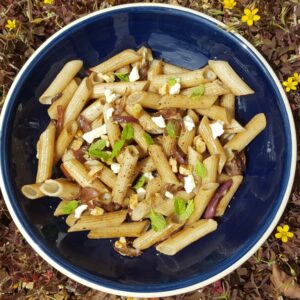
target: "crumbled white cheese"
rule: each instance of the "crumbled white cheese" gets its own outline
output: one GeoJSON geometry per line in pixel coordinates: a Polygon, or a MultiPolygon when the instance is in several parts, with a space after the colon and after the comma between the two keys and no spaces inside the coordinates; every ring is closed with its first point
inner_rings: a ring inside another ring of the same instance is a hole
{"type": "Polygon", "coordinates": [[[169,88],[169,94],[172,95],[178,94],[180,93],[181,85],[179,82],[176,82],[174,85],[169,88]]]}
{"type": "Polygon", "coordinates": [[[105,124],[103,125],[85,133],[84,133],[82,137],[86,142],[91,143],[92,143],[94,139],[101,137],[103,135],[107,134],[107,129],[105,124]]]}
{"type": "Polygon", "coordinates": [[[168,199],[172,199],[174,196],[171,192],[167,191],[165,193],[165,197],[170,198],[168,199]]]}
{"type": "Polygon", "coordinates": [[[212,133],[214,139],[215,139],[220,136],[224,133],[224,129],[223,128],[224,122],[219,120],[215,122],[210,124],[210,126],[212,133]]]}
{"type": "Polygon", "coordinates": [[[151,180],[154,179],[154,175],[153,177],[152,172],[146,172],[142,175],[149,181],[151,180]]]}
{"type": "Polygon", "coordinates": [[[121,95],[115,93],[114,94],[112,90],[108,89],[104,89],[104,93],[106,100],[107,103],[110,103],[118,99],[121,95]]]}
{"type": "Polygon", "coordinates": [[[119,240],[116,241],[114,245],[117,249],[121,249],[126,247],[127,242],[125,237],[120,237],[119,240]]]}
{"type": "Polygon", "coordinates": [[[145,189],[141,187],[142,188],[138,188],[137,191],[138,199],[140,200],[144,199],[144,198],[146,194],[146,190],[145,189]]]}
{"type": "Polygon", "coordinates": [[[178,172],[178,169],[177,162],[174,158],[170,157],[169,161],[169,165],[170,165],[173,172],[176,173],[178,172]]]}
{"type": "Polygon", "coordinates": [[[136,81],[140,78],[139,73],[137,66],[134,66],[131,71],[129,75],[129,81],[132,82],[136,81]]]}
{"type": "Polygon", "coordinates": [[[166,128],[166,124],[164,118],[161,116],[157,117],[151,117],[152,121],[160,128],[166,128]]]}
{"type": "Polygon", "coordinates": [[[80,218],[82,214],[88,207],[88,205],[84,204],[79,206],[75,209],[75,212],[74,217],[78,219],[80,218]]]}
{"type": "Polygon", "coordinates": [[[184,178],[184,188],[187,193],[191,193],[196,186],[195,183],[193,175],[189,175],[185,177],[184,178]]]}
{"type": "Polygon", "coordinates": [[[111,107],[107,109],[105,113],[105,116],[108,121],[110,118],[111,118],[114,111],[114,108],[111,107]]]}
{"type": "Polygon", "coordinates": [[[180,165],[179,169],[179,173],[185,176],[190,175],[191,174],[191,170],[190,169],[185,167],[185,166],[180,165]]]}
{"type": "Polygon", "coordinates": [[[186,115],[183,119],[185,129],[188,131],[191,131],[194,127],[195,129],[195,124],[193,120],[190,116],[186,115]]]}
{"type": "Polygon", "coordinates": [[[118,163],[112,163],[111,166],[111,170],[116,174],[118,174],[120,170],[120,164],[118,163]]]}
{"type": "Polygon", "coordinates": [[[99,216],[104,214],[104,209],[101,209],[103,208],[96,206],[98,207],[93,208],[90,213],[91,215],[95,216],[99,216]]]}

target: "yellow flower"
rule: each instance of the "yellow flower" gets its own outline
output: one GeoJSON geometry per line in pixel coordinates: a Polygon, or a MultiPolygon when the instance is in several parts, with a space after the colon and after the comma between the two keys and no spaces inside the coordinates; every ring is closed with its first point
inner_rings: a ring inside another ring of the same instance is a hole
{"type": "Polygon", "coordinates": [[[232,0],[224,0],[223,5],[224,5],[224,9],[233,9],[236,5],[237,4],[236,1],[232,0]]]}
{"type": "Polygon", "coordinates": [[[252,26],[254,22],[260,20],[261,17],[258,14],[257,16],[258,9],[256,8],[252,10],[251,10],[247,8],[243,10],[245,15],[242,16],[242,22],[246,22],[248,26],[252,26]]]}
{"type": "Polygon", "coordinates": [[[5,26],[9,31],[10,31],[16,28],[16,20],[8,20],[5,26]]]}
{"type": "Polygon", "coordinates": [[[298,83],[296,84],[300,83],[300,75],[296,72],[295,72],[293,77],[293,81],[294,80],[298,83]]]}
{"type": "Polygon", "coordinates": [[[54,3],[54,0],[44,0],[44,4],[50,4],[50,5],[54,3]]]}
{"type": "Polygon", "coordinates": [[[282,83],[285,88],[286,92],[290,92],[292,90],[296,90],[296,85],[297,87],[298,83],[297,81],[294,81],[294,77],[289,77],[287,81],[285,81],[282,83]]]}
{"type": "Polygon", "coordinates": [[[277,231],[278,231],[275,235],[275,236],[277,239],[281,239],[283,243],[286,243],[288,240],[288,238],[293,238],[294,234],[291,232],[289,232],[289,225],[284,225],[283,227],[281,226],[277,226],[277,231]]]}

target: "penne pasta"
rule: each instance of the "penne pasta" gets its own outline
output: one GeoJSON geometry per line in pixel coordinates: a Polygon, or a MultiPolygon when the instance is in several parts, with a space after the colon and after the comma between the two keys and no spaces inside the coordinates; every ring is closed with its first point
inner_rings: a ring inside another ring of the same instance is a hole
{"type": "Polygon", "coordinates": [[[189,72],[191,71],[191,70],[180,67],[177,66],[169,63],[164,62],[166,63],[163,63],[163,71],[162,73],[167,75],[174,74],[189,72]]]}
{"type": "Polygon", "coordinates": [[[164,63],[160,60],[158,60],[154,59],[151,63],[149,69],[147,73],[147,78],[148,80],[152,80],[154,76],[162,74],[163,72],[164,63]]]}
{"type": "Polygon", "coordinates": [[[210,119],[217,120],[224,122],[224,124],[230,124],[231,122],[231,118],[227,110],[223,107],[215,105],[213,105],[209,108],[205,109],[196,109],[197,113],[198,113],[201,115],[209,117],[210,119]]]}
{"type": "Polygon", "coordinates": [[[92,122],[102,115],[103,109],[103,103],[102,105],[103,99],[101,98],[97,100],[96,100],[82,111],[79,116],[83,116],[86,121],[91,123],[92,122]]]}
{"type": "Polygon", "coordinates": [[[46,195],[40,190],[40,187],[42,183],[33,183],[35,184],[30,184],[24,185],[22,186],[21,191],[25,197],[26,197],[29,199],[37,199],[42,197],[46,195]]]}
{"type": "Polygon", "coordinates": [[[219,159],[218,155],[211,155],[203,161],[203,164],[206,169],[207,175],[203,178],[202,183],[204,185],[208,183],[213,183],[217,182],[218,168],[219,163],[219,159]]]}
{"type": "Polygon", "coordinates": [[[152,92],[138,91],[131,94],[131,95],[127,97],[127,103],[130,105],[139,104],[144,107],[154,109],[159,109],[159,101],[161,98],[162,97],[158,94],[152,92]]]}
{"type": "Polygon", "coordinates": [[[108,110],[114,109],[110,103],[106,103],[103,108],[104,121],[106,126],[106,129],[109,141],[112,146],[114,146],[115,142],[119,140],[120,138],[121,132],[119,124],[114,122],[113,121],[111,117],[108,117],[108,110]]]}
{"type": "Polygon", "coordinates": [[[220,106],[224,107],[229,115],[231,119],[235,119],[235,95],[234,95],[230,93],[229,94],[223,95],[220,99],[220,106]]]}

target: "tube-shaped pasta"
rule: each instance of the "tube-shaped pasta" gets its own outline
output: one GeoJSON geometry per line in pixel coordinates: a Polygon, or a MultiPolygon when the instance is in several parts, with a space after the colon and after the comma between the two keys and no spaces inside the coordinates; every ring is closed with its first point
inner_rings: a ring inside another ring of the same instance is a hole
{"type": "Polygon", "coordinates": [[[112,108],[113,108],[112,104],[108,103],[106,103],[103,108],[104,121],[106,125],[108,138],[111,145],[114,146],[115,142],[119,140],[120,138],[121,133],[119,124],[114,122],[113,121],[111,117],[109,119],[107,116],[107,111],[112,108]]]}
{"type": "Polygon", "coordinates": [[[211,128],[210,129],[208,118],[204,116],[201,121],[199,127],[199,131],[202,138],[205,142],[207,146],[208,150],[211,155],[219,155],[219,160],[218,173],[220,174],[225,164],[227,159],[226,154],[218,138],[213,139],[211,128]]]}
{"type": "Polygon", "coordinates": [[[235,118],[235,95],[234,95],[230,93],[229,94],[223,95],[220,99],[220,106],[224,107],[227,111],[232,120],[233,119],[235,118]]]}
{"type": "Polygon", "coordinates": [[[227,134],[233,134],[237,133],[244,132],[247,130],[239,124],[235,119],[232,119],[230,124],[224,126],[224,133],[227,134]]]}
{"type": "Polygon", "coordinates": [[[35,184],[30,184],[24,185],[22,186],[21,191],[25,197],[26,197],[29,199],[37,199],[43,197],[44,197],[45,194],[40,190],[40,187],[42,183],[33,183],[35,184]]]}
{"type": "Polygon", "coordinates": [[[104,74],[108,72],[111,72],[128,65],[136,62],[142,59],[142,56],[135,51],[130,49],[127,49],[123,51],[110,58],[99,64],[89,69],[91,70],[91,71],[104,74]]]}
{"type": "Polygon", "coordinates": [[[197,113],[201,114],[201,115],[209,117],[211,119],[216,120],[220,120],[224,122],[224,124],[229,124],[231,123],[231,119],[230,115],[227,110],[223,107],[217,105],[213,105],[209,108],[205,109],[196,109],[197,113]]]}
{"type": "Polygon", "coordinates": [[[145,90],[148,86],[149,82],[147,81],[137,81],[133,82],[123,82],[103,83],[97,84],[93,86],[93,90],[92,93],[91,98],[98,98],[105,95],[104,94],[105,90],[110,90],[115,93],[122,95],[133,93],[133,92],[145,90]]]}
{"type": "Polygon", "coordinates": [[[68,173],[80,186],[85,187],[91,187],[95,189],[101,193],[107,193],[109,192],[105,185],[100,181],[90,176],[87,170],[82,163],[75,159],[69,159],[71,160],[64,161],[63,164],[64,169],[68,172],[68,173]]]}
{"type": "Polygon", "coordinates": [[[172,154],[174,148],[176,144],[176,139],[171,137],[167,135],[163,135],[159,141],[159,142],[162,146],[165,154],[166,154],[167,157],[170,157],[172,154]]]}
{"type": "Polygon", "coordinates": [[[163,151],[161,146],[157,145],[150,145],[148,150],[150,155],[163,182],[175,184],[179,184],[179,182],[177,178],[174,173],[173,173],[169,164],[166,156],[163,151]]]}
{"type": "Polygon", "coordinates": [[[192,214],[189,218],[187,223],[190,224],[195,222],[199,220],[204,212],[211,199],[215,193],[219,185],[218,183],[208,183],[206,184],[201,186],[201,187],[196,195],[194,199],[194,202],[195,208],[192,214]]]}
{"type": "Polygon", "coordinates": [[[133,93],[127,98],[127,103],[130,105],[139,104],[143,106],[144,107],[154,109],[159,109],[159,101],[161,98],[160,94],[149,92],[142,91],[138,91],[133,93]]]}
{"type": "Polygon", "coordinates": [[[233,183],[230,189],[229,190],[223,197],[219,203],[216,209],[216,216],[222,216],[224,213],[228,205],[232,199],[232,198],[239,187],[243,180],[243,176],[239,175],[235,176],[230,177],[233,181],[233,183]]]}
{"type": "Polygon", "coordinates": [[[161,88],[164,84],[167,84],[169,79],[175,78],[179,78],[182,89],[183,88],[193,87],[198,85],[204,83],[215,80],[216,76],[209,67],[205,67],[205,68],[197,70],[182,73],[163,75],[159,75],[153,76],[153,78],[151,84],[157,89],[161,88]]]}
{"type": "Polygon", "coordinates": [[[150,195],[152,195],[160,191],[162,188],[164,184],[159,176],[156,177],[149,181],[146,187],[146,198],[150,197],[150,195]]]}
{"type": "Polygon", "coordinates": [[[139,153],[136,147],[132,146],[127,146],[125,149],[123,161],[121,163],[120,170],[118,174],[117,179],[113,188],[112,194],[113,200],[115,203],[122,204],[123,201],[127,193],[128,189],[132,183],[133,178],[136,165],[138,160],[139,154],[139,153]]]}
{"type": "Polygon", "coordinates": [[[81,189],[79,185],[76,183],[68,181],[62,178],[63,179],[51,179],[47,180],[40,186],[40,190],[46,195],[52,197],[58,197],[62,199],[67,200],[77,199],[79,195],[81,189]]]}
{"type": "Polygon", "coordinates": [[[187,246],[203,237],[208,234],[216,230],[217,228],[217,222],[212,219],[208,219],[206,220],[201,220],[192,224],[189,226],[184,228],[180,231],[161,243],[156,246],[156,250],[164,254],[169,255],[174,255],[187,246]]]}
{"type": "Polygon", "coordinates": [[[40,97],[39,99],[40,103],[45,104],[50,104],[52,103],[52,99],[57,95],[62,92],[75,76],[82,67],[83,63],[81,60],[72,60],[65,64],[61,71],[60,71],[52,82],[46,90],[40,97]]]}
{"type": "Polygon", "coordinates": [[[171,198],[164,198],[159,194],[157,195],[152,195],[151,198],[152,199],[151,201],[152,209],[157,213],[159,213],[165,216],[169,216],[173,214],[174,214],[174,198],[170,199],[171,198]]]}
{"type": "Polygon", "coordinates": [[[91,91],[92,86],[89,78],[84,78],[73,96],[71,100],[66,108],[64,115],[64,127],[69,121],[73,120],[76,120],[82,110],[87,102],[89,98],[91,91]]]}
{"type": "Polygon", "coordinates": [[[156,170],[156,167],[151,157],[147,157],[139,161],[138,162],[137,167],[136,169],[138,173],[152,172],[152,171],[156,170]]]}
{"type": "Polygon", "coordinates": [[[262,113],[258,113],[260,114],[255,115],[245,126],[246,131],[238,133],[228,142],[225,144],[224,148],[228,148],[232,150],[241,151],[266,127],[266,118],[264,114],[262,113]]]}
{"type": "Polygon", "coordinates": [[[55,150],[55,133],[56,129],[54,123],[52,122],[51,121],[46,129],[40,136],[37,148],[38,148],[38,166],[36,178],[36,183],[39,183],[43,182],[47,179],[51,178],[54,158],[55,150]]]}
{"type": "Polygon", "coordinates": [[[147,78],[148,80],[152,80],[154,76],[159,75],[163,73],[163,62],[160,60],[158,60],[154,59],[151,63],[149,69],[147,73],[147,78]]]}
{"type": "Polygon", "coordinates": [[[155,231],[151,229],[146,232],[145,232],[133,241],[133,247],[137,249],[142,250],[146,249],[167,238],[173,233],[179,229],[184,225],[182,224],[170,223],[163,229],[159,231],[155,231]]]}
{"type": "Polygon", "coordinates": [[[65,109],[72,98],[74,94],[78,87],[78,85],[74,79],[64,88],[64,89],[61,96],[51,104],[47,111],[50,118],[50,119],[54,119],[57,120],[58,118],[58,106],[61,106],[64,111],[65,109]]]}
{"type": "Polygon", "coordinates": [[[244,95],[253,94],[254,92],[240,77],[232,68],[227,61],[217,61],[209,60],[208,63],[211,68],[224,84],[231,90],[233,94],[237,96],[244,95]]]}
{"type": "Polygon", "coordinates": [[[72,141],[75,136],[78,129],[78,125],[76,121],[69,121],[63,128],[56,141],[55,146],[55,153],[54,164],[56,164],[63,155],[65,151],[72,141]]]}
{"type": "Polygon", "coordinates": [[[180,73],[191,72],[191,70],[184,68],[168,63],[163,63],[163,74],[169,75],[172,74],[176,74],[180,73]]]}
{"type": "Polygon", "coordinates": [[[92,122],[98,118],[102,113],[103,111],[103,107],[102,100],[101,98],[97,100],[96,100],[81,112],[80,115],[84,117],[88,122],[92,122]]]}
{"type": "MultiPolygon", "coordinates": [[[[139,146],[141,151],[142,152],[146,153],[148,148],[148,146],[145,137],[146,132],[143,129],[140,124],[135,123],[131,123],[132,126],[134,130],[134,139],[139,146]]],[[[143,153],[140,153],[140,155],[143,155],[143,153]]],[[[124,124],[121,125],[124,126],[124,124]]]]}
{"type": "Polygon", "coordinates": [[[195,166],[199,160],[199,162],[202,162],[202,158],[203,159],[201,154],[195,150],[194,149],[193,147],[189,146],[188,149],[188,164],[192,166],[195,166]]]}
{"type": "Polygon", "coordinates": [[[92,239],[105,238],[109,238],[130,237],[137,237],[141,235],[147,228],[149,225],[149,221],[140,221],[138,222],[124,223],[120,225],[117,226],[98,229],[93,230],[88,234],[88,238],[92,239]]]}
{"type": "Polygon", "coordinates": [[[218,155],[211,155],[203,161],[203,164],[207,171],[207,172],[206,176],[202,179],[202,184],[213,183],[217,182],[218,167],[219,163],[219,159],[218,155]]]}
{"type": "Polygon", "coordinates": [[[68,230],[68,232],[73,232],[89,230],[101,229],[104,230],[108,227],[117,226],[121,224],[125,221],[128,211],[126,210],[120,210],[118,211],[105,213],[102,215],[97,216],[89,215],[82,215],[80,219],[77,220],[68,230]]]}

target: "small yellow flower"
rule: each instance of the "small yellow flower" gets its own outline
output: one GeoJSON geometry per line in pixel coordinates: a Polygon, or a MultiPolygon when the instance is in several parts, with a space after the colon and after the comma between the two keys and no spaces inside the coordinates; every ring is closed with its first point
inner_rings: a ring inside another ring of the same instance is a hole
{"type": "Polygon", "coordinates": [[[282,83],[285,88],[286,92],[290,92],[292,90],[296,90],[296,85],[297,87],[298,83],[297,81],[294,81],[294,77],[290,77],[286,80],[288,81],[285,81],[282,83]]]}
{"type": "Polygon", "coordinates": [[[237,4],[236,1],[232,0],[224,0],[223,5],[224,5],[224,9],[233,9],[236,5],[237,4]]]}
{"type": "Polygon", "coordinates": [[[11,31],[16,28],[16,21],[15,19],[13,20],[8,20],[5,26],[9,31],[11,31]]]}
{"type": "Polygon", "coordinates": [[[44,4],[50,4],[50,5],[54,3],[54,0],[44,0],[44,4]]]}
{"type": "Polygon", "coordinates": [[[297,82],[297,84],[300,83],[300,75],[296,72],[295,71],[293,78],[293,80],[297,82]]]}
{"type": "Polygon", "coordinates": [[[256,8],[252,10],[251,10],[247,8],[243,10],[245,15],[242,16],[242,22],[246,22],[248,26],[252,26],[254,22],[260,20],[261,17],[258,14],[257,16],[258,9],[256,8]]]}
{"type": "Polygon", "coordinates": [[[288,238],[292,238],[294,237],[294,233],[290,232],[289,231],[289,225],[284,225],[283,227],[281,226],[277,226],[277,231],[278,231],[275,235],[275,236],[277,239],[281,239],[283,243],[286,243],[288,240],[288,238]]]}

